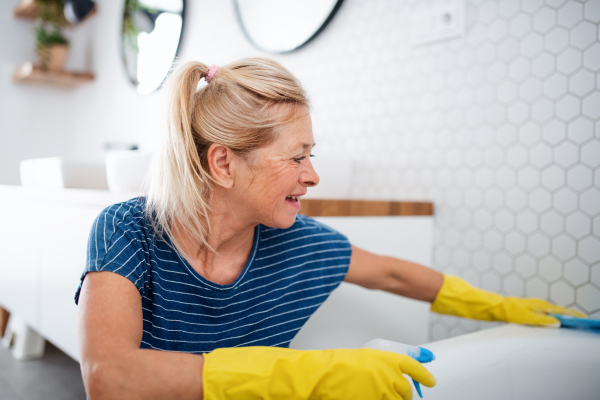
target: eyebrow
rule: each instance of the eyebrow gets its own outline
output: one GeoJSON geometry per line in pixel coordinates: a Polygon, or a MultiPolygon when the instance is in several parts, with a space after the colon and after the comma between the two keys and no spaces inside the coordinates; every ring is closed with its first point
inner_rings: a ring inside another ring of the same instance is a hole
{"type": "Polygon", "coordinates": [[[303,143],[305,144],[302,144],[303,149],[305,149],[310,147],[311,148],[317,145],[316,144],[316,143],[311,144],[313,145],[309,144],[303,143]]]}

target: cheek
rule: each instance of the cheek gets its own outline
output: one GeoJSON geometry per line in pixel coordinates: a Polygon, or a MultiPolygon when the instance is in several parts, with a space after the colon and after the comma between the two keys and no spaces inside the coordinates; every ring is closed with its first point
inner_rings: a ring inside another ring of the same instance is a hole
{"type": "Polygon", "coordinates": [[[295,171],[288,166],[272,165],[267,167],[261,173],[261,181],[259,185],[258,195],[262,196],[264,201],[269,201],[269,202],[282,200],[286,196],[290,194],[290,190],[296,185],[297,179],[295,171]]]}

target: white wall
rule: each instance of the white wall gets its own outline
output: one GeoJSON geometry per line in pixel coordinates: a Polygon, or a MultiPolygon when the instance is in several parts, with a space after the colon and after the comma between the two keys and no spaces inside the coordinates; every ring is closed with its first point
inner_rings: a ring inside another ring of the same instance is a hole
{"type": "MultiPolygon", "coordinates": [[[[358,198],[434,200],[436,207],[435,268],[459,275],[487,289],[510,295],[543,297],[600,316],[600,78],[599,1],[524,0],[468,1],[466,37],[412,49],[408,42],[411,10],[436,1],[346,0],[335,19],[315,41],[293,54],[274,57],[294,72],[304,84],[313,102],[317,156],[354,158],[352,197],[358,198]]],[[[134,141],[150,149],[162,127],[162,91],[146,97],[138,96],[128,82],[119,60],[119,27],[122,2],[101,2],[98,17],[73,31],[75,46],[68,63],[74,68],[90,67],[97,76],[95,83],[72,91],[15,85],[9,81],[13,69],[32,56],[31,24],[10,17],[15,0],[0,3],[0,34],[13,40],[0,42],[0,183],[18,183],[18,159],[54,155],[101,160],[103,143],[108,140],[134,141]]],[[[220,65],[244,56],[263,55],[249,44],[238,26],[231,1],[189,0],[182,57],[220,65]]],[[[480,328],[483,324],[447,317],[435,317],[432,326],[433,340],[480,328]]]]}

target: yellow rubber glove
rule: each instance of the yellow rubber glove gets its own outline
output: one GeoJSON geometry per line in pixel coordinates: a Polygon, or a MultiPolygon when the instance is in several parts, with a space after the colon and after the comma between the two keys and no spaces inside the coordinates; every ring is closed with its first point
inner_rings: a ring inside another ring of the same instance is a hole
{"type": "Polygon", "coordinates": [[[317,350],[303,351],[272,347],[242,347],[218,349],[204,355],[203,384],[204,400],[247,400],[260,399],[264,400],[339,399],[400,399],[408,400],[412,399],[412,386],[403,373],[429,387],[434,386],[436,382],[434,377],[418,362],[410,357],[390,352],[371,349],[357,349],[317,350]]]}
{"type": "Polygon", "coordinates": [[[444,275],[443,284],[435,300],[432,304],[431,310],[438,313],[488,321],[498,321],[555,327],[560,327],[559,319],[546,315],[547,313],[564,314],[579,317],[587,316],[575,310],[553,305],[541,299],[529,298],[505,297],[476,288],[456,276],[444,275]]]}

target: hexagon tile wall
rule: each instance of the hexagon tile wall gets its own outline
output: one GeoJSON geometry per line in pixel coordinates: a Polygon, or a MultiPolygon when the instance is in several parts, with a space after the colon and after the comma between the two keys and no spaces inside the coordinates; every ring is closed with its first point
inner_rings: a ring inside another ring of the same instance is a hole
{"type": "MultiPolygon", "coordinates": [[[[465,37],[411,49],[408,38],[411,11],[434,2],[347,1],[322,43],[330,50],[305,78],[314,101],[317,154],[355,157],[353,198],[431,199],[436,203],[434,264],[439,270],[458,275],[480,287],[506,295],[538,297],[600,317],[600,1],[470,1],[467,5],[467,30],[465,37]],[[328,83],[317,78],[317,74],[328,74],[328,83]]],[[[479,329],[490,324],[433,315],[431,337],[436,340],[479,329]]]]}

